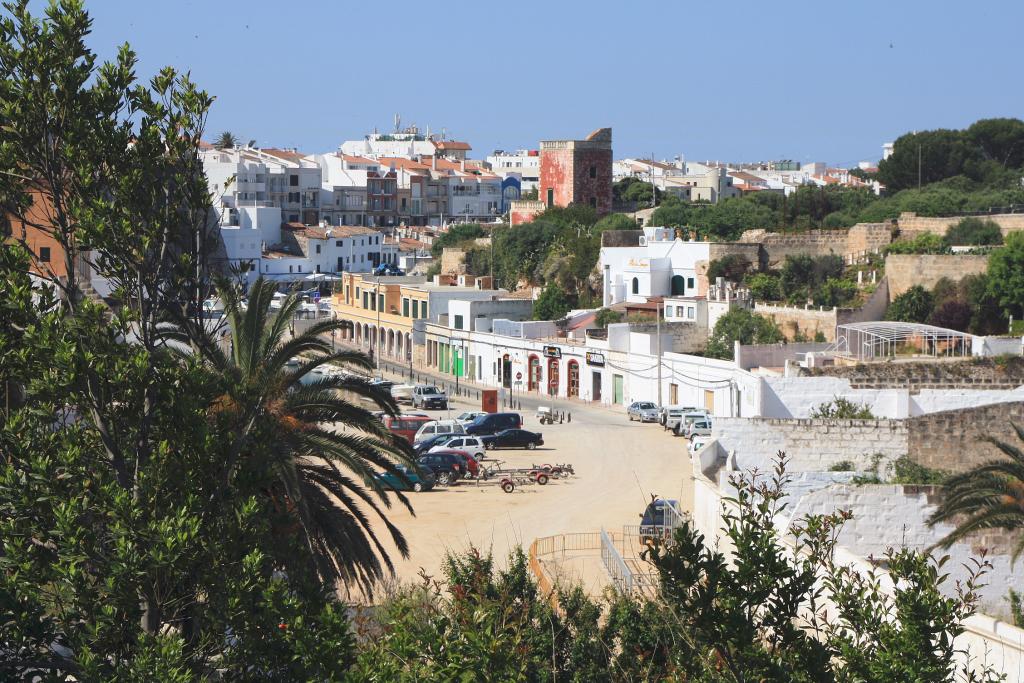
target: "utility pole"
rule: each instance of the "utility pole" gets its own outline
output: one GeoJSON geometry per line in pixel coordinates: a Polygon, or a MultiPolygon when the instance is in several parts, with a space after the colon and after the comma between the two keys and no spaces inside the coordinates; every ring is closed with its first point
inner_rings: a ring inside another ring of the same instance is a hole
{"type": "Polygon", "coordinates": [[[657,339],[657,404],[660,409],[662,405],[662,340],[660,332],[661,328],[661,317],[663,301],[657,303],[656,331],[657,339]]]}
{"type": "Polygon", "coordinates": [[[920,143],[918,145],[918,189],[921,189],[922,183],[922,147],[920,143]]]}

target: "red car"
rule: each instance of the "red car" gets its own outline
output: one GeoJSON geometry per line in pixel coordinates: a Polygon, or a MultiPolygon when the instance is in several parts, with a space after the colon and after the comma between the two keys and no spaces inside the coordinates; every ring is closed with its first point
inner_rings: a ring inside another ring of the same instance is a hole
{"type": "Polygon", "coordinates": [[[467,451],[456,449],[443,449],[434,451],[430,454],[449,454],[461,457],[464,462],[464,467],[469,477],[475,478],[479,472],[479,464],[475,458],[470,455],[467,451]]]}

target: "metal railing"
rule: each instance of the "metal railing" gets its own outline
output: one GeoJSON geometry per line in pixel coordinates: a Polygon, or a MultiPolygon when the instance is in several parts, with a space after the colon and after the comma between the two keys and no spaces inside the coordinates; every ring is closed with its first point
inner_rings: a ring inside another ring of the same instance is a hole
{"type": "Polygon", "coordinates": [[[601,539],[601,553],[602,561],[616,589],[622,593],[631,593],[634,588],[633,574],[626,564],[611,537],[603,527],[600,533],[601,539]]]}

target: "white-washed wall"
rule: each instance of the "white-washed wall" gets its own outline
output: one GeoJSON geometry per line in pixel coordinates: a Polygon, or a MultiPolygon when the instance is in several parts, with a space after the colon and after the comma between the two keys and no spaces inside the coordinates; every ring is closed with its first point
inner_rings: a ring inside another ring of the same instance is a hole
{"type": "Polygon", "coordinates": [[[728,453],[735,453],[735,470],[746,470],[756,467],[763,470],[769,467],[777,452],[785,451],[790,461],[790,471],[826,471],[842,461],[852,462],[856,470],[867,471],[871,469],[874,454],[881,453],[883,466],[908,452],[908,431],[905,422],[894,420],[835,420],[740,418],[719,417],[714,420],[713,435],[728,453]]]}

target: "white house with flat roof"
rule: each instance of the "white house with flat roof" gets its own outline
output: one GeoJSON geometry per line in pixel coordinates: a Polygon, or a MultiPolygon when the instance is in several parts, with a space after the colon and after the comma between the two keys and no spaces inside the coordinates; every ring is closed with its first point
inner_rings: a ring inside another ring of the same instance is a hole
{"type": "Polygon", "coordinates": [[[661,227],[646,227],[639,246],[621,247],[601,247],[599,261],[604,281],[604,299],[602,304],[606,307],[620,302],[643,303],[650,297],[685,296],[699,295],[696,268],[698,263],[710,261],[710,242],[684,241],[677,238],[673,229],[661,227]]]}

